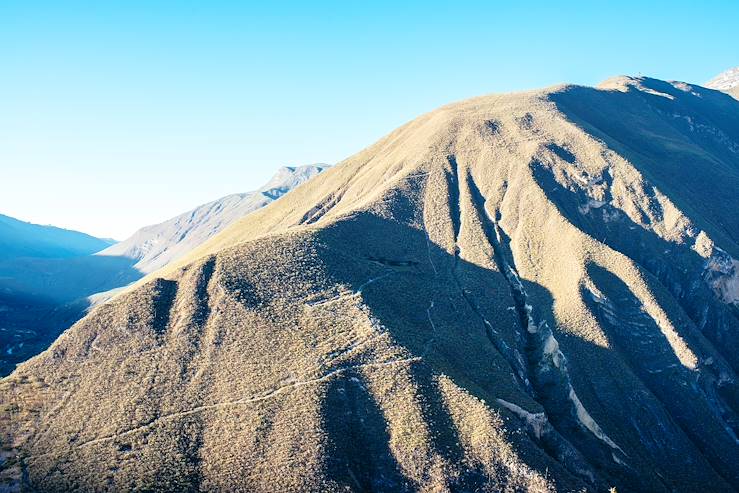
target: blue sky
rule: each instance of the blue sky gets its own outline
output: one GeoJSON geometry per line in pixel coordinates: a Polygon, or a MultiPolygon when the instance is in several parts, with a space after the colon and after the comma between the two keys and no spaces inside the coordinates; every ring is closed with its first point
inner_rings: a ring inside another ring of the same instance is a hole
{"type": "Polygon", "coordinates": [[[0,212],[34,222],[83,230],[92,234],[123,239],[140,226],[158,222],[222,195],[258,188],[281,165],[340,161],[412,118],[445,103],[490,92],[512,91],[569,82],[592,85],[614,74],[636,74],[701,83],[731,66],[739,65],[739,1],[607,2],[450,2],[308,2],[146,1],[46,2],[2,0],[0,12],[0,212]]]}

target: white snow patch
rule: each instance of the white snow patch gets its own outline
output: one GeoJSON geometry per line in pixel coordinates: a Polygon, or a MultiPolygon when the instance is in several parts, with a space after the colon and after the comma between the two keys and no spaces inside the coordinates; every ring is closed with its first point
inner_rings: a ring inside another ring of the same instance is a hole
{"type": "Polygon", "coordinates": [[[550,334],[547,338],[545,342],[544,349],[544,353],[548,355],[552,355],[559,350],[559,346],[555,338],[550,334]]]}
{"type": "Polygon", "coordinates": [[[733,275],[730,277],[725,277],[720,280],[718,284],[718,288],[723,300],[728,303],[732,303],[736,304],[739,303],[739,261],[733,259],[733,275]]]}
{"type": "Polygon", "coordinates": [[[585,286],[593,301],[602,305],[610,305],[610,303],[606,296],[589,280],[586,286],[585,286]]]}
{"type": "Polygon", "coordinates": [[[536,324],[532,315],[533,308],[530,304],[525,304],[524,306],[527,317],[527,331],[532,334],[538,333],[540,327],[536,324]]]}
{"type": "Polygon", "coordinates": [[[604,208],[602,211],[603,220],[606,222],[615,222],[621,219],[621,212],[617,209],[609,210],[604,208]]]}

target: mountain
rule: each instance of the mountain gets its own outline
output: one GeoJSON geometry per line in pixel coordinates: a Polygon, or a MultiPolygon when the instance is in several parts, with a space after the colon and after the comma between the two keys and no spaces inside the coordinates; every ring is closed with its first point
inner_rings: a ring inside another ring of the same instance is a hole
{"type": "Polygon", "coordinates": [[[739,288],[739,102],[723,93],[679,82],[619,76],[596,88],[566,85],[524,93],[485,96],[445,106],[407,124],[277,201],[247,216],[82,319],[39,356],[27,362],[0,383],[6,463],[3,475],[28,490],[312,491],[736,491],[739,480],[739,288]]]}
{"type": "Polygon", "coordinates": [[[706,84],[706,87],[723,91],[733,96],[734,98],[739,99],[739,67],[735,67],[720,74],[706,84]]]}
{"type": "MultiPolygon", "coordinates": [[[[91,255],[111,245],[115,241],[97,238],[81,232],[29,223],[4,215],[0,215],[0,375],[6,375],[14,368],[15,364],[46,349],[56,336],[60,325],[67,327],[80,318],[83,312],[76,303],[67,306],[68,299],[60,301],[52,293],[58,285],[53,281],[61,265],[83,265],[91,255]],[[29,290],[23,289],[30,284],[35,285],[37,289],[29,290]],[[50,333],[54,336],[48,338],[43,335],[50,333]]],[[[73,286],[89,283],[91,279],[86,275],[73,279],[73,286]]],[[[55,291],[65,295],[71,290],[63,288],[55,291]]]]}
{"type": "Polygon", "coordinates": [[[0,214],[0,260],[22,257],[65,258],[87,255],[97,252],[115,243],[113,240],[97,238],[81,232],[54,227],[34,224],[0,214]]]}
{"type": "Polygon", "coordinates": [[[265,186],[253,192],[233,194],[205,204],[162,223],[140,229],[126,240],[110,247],[99,254],[105,256],[116,256],[136,259],[135,267],[142,272],[149,273],[182,256],[236,220],[270,203],[297,186],[329,167],[322,164],[293,167],[282,167],[265,186]]]}
{"type": "MultiPolygon", "coordinates": [[[[326,164],[281,168],[265,186],[254,192],[231,195],[201,206],[161,224],[143,228],[127,240],[100,251],[111,243],[78,233],[50,227],[41,227],[17,221],[0,221],[0,228],[6,223],[14,225],[12,231],[31,231],[35,242],[16,250],[25,256],[0,259],[0,376],[9,374],[17,364],[45,350],[60,333],[82,317],[90,307],[103,303],[119,292],[121,288],[139,279],[147,273],[185,254],[232,222],[273,201],[326,168],[326,164]],[[53,249],[38,238],[58,240],[53,249]],[[68,254],[66,258],[44,258],[60,252],[68,254]]],[[[31,233],[2,236],[5,238],[32,238],[31,233]]]]}
{"type": "Polygon", "coordinates": [[[719,74],[706,84],[706,87],[718,90],[728,91],[739,86],[739,67],[735,67],[719,74]]]}

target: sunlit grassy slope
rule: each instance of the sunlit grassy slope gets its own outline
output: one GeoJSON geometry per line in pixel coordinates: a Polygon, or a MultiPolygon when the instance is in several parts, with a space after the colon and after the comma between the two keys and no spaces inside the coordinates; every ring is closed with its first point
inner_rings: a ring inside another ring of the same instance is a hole
{"type": "Polygon", "coordinates": [[[623,76],[596,87],[562,86],[529,93],[485,96],[449,105],[422,116],[233,226],[77,323],[50,348],[2,382],[4,446],[20,457],[5,468],[7,479],[44,491],[109,489],[295,491],[608,491],[732,491],[739,482],[738,410],[739,335],[737,260],[739,256],[739,103],[726,94],[686,84],[623,76]]]}

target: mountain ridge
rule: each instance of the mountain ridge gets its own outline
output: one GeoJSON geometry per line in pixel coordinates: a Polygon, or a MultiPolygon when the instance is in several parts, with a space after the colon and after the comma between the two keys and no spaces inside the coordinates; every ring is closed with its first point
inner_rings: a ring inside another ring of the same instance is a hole
{"type": "Polygon", "coordinates": [[[0,213],[0,260],[21,257],[43,257],[47,258],[80,256],[94,253],[115,243],[115,240],[103,239],[81,232],[49,225],[41,225],[20,220],[0,213]]]}
{"type": "Polygon", "coordinates": [[[119,256],[136,259],[135,267],[145,273],[149,273],[180,257],[228,225],[233,221],[270,203],[300,184],[316,175],[328,167],[325,163],[292,167],[285,166],[279,169],[266,185],[252,192],[231,194],[198,206],[193,209],[157,224],[143,227],[127,239],[100,252],[101,256],[119,256]]]}
{"type": "Polygon", "coordinates": [[[107,301],[152,270],[186,253],[196,245],[240,217],[277,199],[324,169],[328,165],[305,165],[279,168],[267,184],[256,191],[229,195],[202,205],[162,223],[143,228],[131,237],[106,249],[96,248],[88,249],[73,258],[13,258],[0,260],[0,328],[4,337],[0,338],[0,375],[9,373],[15,365],[47,348],[56,336],[94,307],[107,301]]]}
{"type": "Polygon", "coordinates": [[[22,459],[5,473],[38,489],[205,489],[267,491],[597,490],[734,491],[739,481],[738,314],[732,291],[737,275],[739,220],[735,215],[739,185],[739,102],[722,93],[683,83],[621,76],[595,88],[566,85],[547,90],[474,98],[422,115],[281,199],[239,221],[77,323],[41,355],[24,364],[2,383],[1,404],[14,410],[4,439],[22,459]]]}

